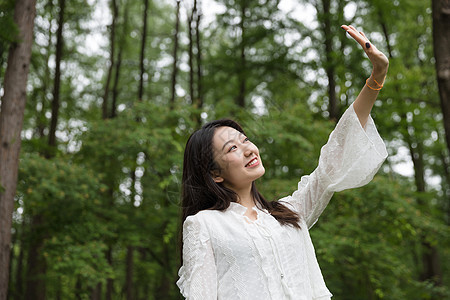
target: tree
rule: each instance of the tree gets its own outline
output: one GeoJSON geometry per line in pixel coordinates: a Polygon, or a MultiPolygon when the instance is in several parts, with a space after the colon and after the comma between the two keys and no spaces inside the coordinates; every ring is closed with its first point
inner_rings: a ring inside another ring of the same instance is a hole
{"type": "MultiPolygon", "coordinates": [[[[441,160],[440,154],[436,155],[429,145],[436,143],[435,147],[439,147],[439,141],[431,141],[426,137],[440,131],[437,121],[439,113],[437,102],[437,92],[430,75],[434,73],[427,62],[432,56],[432,49],[427,41],[431,39],[431,35],[423,29],[431,20],[427,18],[431,11],[426,4],[420,2],[407,4],[400,10],[397,4],[381,0],[373,6],[374,19],[383,33],[386,50],[391,62],[389,79],[391,88],[386,91],[386,102],[382,102],[382,107],[389,107],[389,114],[394,117],[394,126],[392,121],[382,123],[392,132],[386,132],[386,137],[396,139],[401,137],[402,142],[408,148],[414,169],[415,203],[425,214],[433,215],[437,218],[439,214],[435,210],[440,210],[442,206],[435,207],[430,200],[435,197],[433,190],[427,182],[426,177],[431,170],[430,161],[441,160]],[[404,40],[413,40],[421,42],[414,53],[410,51],[410,45],[396,41],[392,37],[394,32],[403,32],[404,40]],[[399,20],[404,19],[403,15],[417,20],[417,25],[413,28],[399,20]],[[401,83],[407,81],[407,86],[401,83]],[[397,98],[401,101],[391,101],[397,98]]],[[[437,241],[437,232],[419,233],[415,250],[417,255],[416,278],[432,287],[430,293],[435,295],[437,287],[442,284],[442,273],[440,251],[437,241]]],[[[445,173],[440,175],[444,182],[446,177],[445,173]]]]}
{"type": "Polygon", "coordinates": [[[64,18],[66,2],[65,0],[59,0],[59,4],[58,23],[56,48],[54,84],[53,85],[52,113],[52,116],[50,124],[50,128],[48,137],[49,151],[46,156],[49,158],[53,156],[55,151],[56,145],[56,130],[58,122],[58,116],[60,103],[61,73],[61,64],[64,46],[63,31],[65,21],[64,18]]]}
{"type": "Polygon", "coordinates": [[[115,52],[116,46],[115,42],[116,36],[116,24],[118,17],[118,7],[117,0],[111,0],[112,12],[112,22],[110,26],[110,53],[109,64],[106,81],[104,88],[104,92],[102,106],[102,118],[105,119],[109,118],[108,111],[108,107],[109,95],[110,85],[112,74],[115,64],[115,52]]]}
{"type": "Polygon", "coordinates": [[[140,76],[138,94],[138,101],[142,101],[143,96],[144,92],[144,84],[145,64],[144,66],[145,58],[145,52],[147,36],[147,27],[148,19],[147,21],[148,12],[149,0],[144,0],[143,18],[142,23],[143,21],[142,38],[140,56],[139,62],[140,68],[140,76]]]}
{"type": "Polygon", "coordinates": [[[9,51],[8,60],[4,83],[4,95],[1,103],[0,124],[0,228],[0,299],[6,299],[8,286],[9,276],[8,272],[9,268],[11,233],[12,216],[14,204],[14,196],[16,192],[19,157],[21,138],[20,136],[22,128],[26,98],[26,87],[31,54],[31,48],[33,37],[33,28],[36,11],[35,6],[36,0],[24,0],[22,1],[16,1],[14,13],[14,21],[16,22],[19,32],[19,41],[12,44],[9,51]]]}
{"type": "Polygon", "coordinates": [[[176,18],[174,34],[173,41],[174,39],[173,54],[172,79],[171,80],[171,91],[170,104],[171,108],[173,108],[175,103],[176,89],[177,76],[178,70],[178,42],[179,36],[178,38],[179,32],[179,19],[180,12],[179,14],[180,8],[180,0],[176,0],[176,18]]]}
{"type": "Polygon", "coordinates": [[[433,0],[432,3],[433,31],[433,42],[434,54],[436,62],[435,65],[442,112],[448,153],[450,153],[450,51],[448,50],[450,47],[450,4],[448,1],[438,0],[433,0]]]}

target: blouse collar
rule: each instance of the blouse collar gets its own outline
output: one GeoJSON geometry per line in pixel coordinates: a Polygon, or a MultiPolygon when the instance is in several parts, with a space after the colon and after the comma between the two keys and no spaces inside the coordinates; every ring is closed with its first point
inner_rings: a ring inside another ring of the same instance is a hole
{"type": "MultiPolygon", "coordinates": [[[[230,205],[228,209],[226,210],[229,210],[239,214],[244,215],[248,208],[236,202],[230,202],[230,205]]],[[[259,214],[259,211],[262,211],[268,214],[268,211],[262,207],[258,202],[256,205],[251,208],[258,212],[259,214]]]]}

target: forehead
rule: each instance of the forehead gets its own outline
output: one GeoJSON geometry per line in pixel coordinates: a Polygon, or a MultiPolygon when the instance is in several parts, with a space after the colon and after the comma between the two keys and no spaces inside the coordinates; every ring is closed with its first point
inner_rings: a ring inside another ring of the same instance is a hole
{"type": "Polygon", "coordinates": [[[215,131],[213,140],[215,147],[222,147],[223,144],[229,141],[234,139],[238,139],[241,136],[243,136],[243,134],[237,130],[231,127],[223,126],[222,127],[218,127],[215,131]]]}

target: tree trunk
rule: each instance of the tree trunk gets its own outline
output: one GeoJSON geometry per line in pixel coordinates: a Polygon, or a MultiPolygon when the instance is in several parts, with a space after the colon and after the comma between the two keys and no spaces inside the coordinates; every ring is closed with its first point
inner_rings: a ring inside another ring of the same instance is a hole
{"type": "Polygon", "coordinates": [[[193,64],[194,66],[193,59],[194,61],[193,46],[194,43],[193,38],[193,20],[196,9],[196,0],[194,0],[194,5],[192,10],[190,14],[188,14],[188,20],[187,18],[188,26],[188,36],[189,40],[188,47],[188,53],[189,75],[189,97],[192,104],[193,105],[195,105],[194,86],[194,69],[193,64]]]}
{"type": "Polygon", "coordinates": [[[64,22],[65,0],[59,0],[59,14],[58,21],[57,40],[56,44],[55,67],[55,72],[53,92],[52,109],[51,123],[50,126],[48,144],[49,147],[45,157],[49,158],[54,156],[56,152],[56,129],[57,125],[59,108],[60,104],[60,85],[61,69],[60,71],[62,57],[63,45],[63,32],[64,22]]]}
{"type": "Polygon", "coordinates": [[[115,79],[114,77],[113,92],[112,97],[111,112],[110,117],[115,119],[116,115],[116,112],[117,100],[119,93],[118,87],[120,71],[121,67],[122,57],[123,48],[122,43],[119,47],[119,51],[116,64],[115,79]]]}
{"type": "Polygon", "coordinates": [[[30,238],[31,240],[29,246],[28,253],[27,266],[26,279],[25,300],[44,300],[46,291],[45,288],[45,280],[42,278],[46,271],[46,264],[42,254],[43,242],[43,235],[46,234],[42,232],[41,226],[43,222],[42,216],[38,215],[33,217],[30,227],[34,229],[34,233],[31,233],[30,238]]]}
{"type": "Polygon", "coordinates": [[[197,0],[194,0],[193,7],[190,15],[188,15],[188,32],[189,42],[188,46],[189,62],[189,93],[191,102],[194,108],[199,110],[195,112],[193,117],[195,122],[200,128],[201,124],[201,117],[200,110],[203,106],[202,85],[201,53],[200,36],[199,26],[201,19],[201,15],[198,8],[199,6],[197,0]],[[195,44],[196,53],[194,56],[194,45],[195,44]],[[194,59],[196,61],[194,67],[194,59]]]}
{"type": "MultiPolygon", "coordinates": [[[[202,72],[201,63],[202,61],[201,56],[201,52],[200,33],[199,29],[201,20],[201,14],[202,13],[197,10],[196,9],[197,16],[196,23],[196,27],[195,31],[196,35],[197,60],[197,108],[200,108],[199,109],[203,107],[203,102],[202,81],[202,72]]],[[[197,0],[193,0],[196,1],[193,3],[197,4],[197,0]]]]}
{"type": "Polygon", "coordinates": [[[172,110],[174,107],[175,101],[176,85],[177,67],[178,55],[177,57],[178,49],[178,43],[179,21],[180,0],[177,0],[176,16],[176,20],[174,38],[173,59],[174,59],[173,64],[172,76],[171,85],[171,91],[170,106],[172,110]]]}
{"type": "Polygon", "coordinates": [[[241,4],[241,19],[239,25],[241,32],[240,54],[239,77],[239,92],[236,100],[238,106],[242,108],[246,107],[245,106],[246,86],[246,55],[245,53],[246,43],[245,16],[246,18],[247,4],[244,0],[241,4]]]}
{"type": "Polygon", "coordinates": [[[109,89],[110,83],[115,62],[115,35],[116,23],[118,15],[118,6],[116,0],[112,0],[112,18],[110,40],[110,64],[108,69],[107,78],[105,85],[103,98],[102,109],[102,118],[107,120],[108,116],[108,107],[109,89]]]}
{"type": "MultiPolygon", "coordinates": [[[[41,109],[37,116],[36,125],[36,133],[38,137],[43,140],[45,135],[44,133],[46,126],[47,122],[47,118],[45,117],[47,100],[47,95],[48,85],[50,81],[50,76],[51,74],[49,61],[51,52],[53,33],[52,28],[52,24],[50,23],[47,33],[48,43],[46,47],[45,64],[45,69],[44,78],[42,81],[42,88],[41,109]]],[[[48,1],[46,9],[51,10],[53,9],[53,5],[52,1],[48,1]]],[[[40,152],[43,156],[45,153],[45,149],[40,149],[40,152]]]]}
{"type": "Polygon", "coordinates": [[[91,294],[91,300],[100,300],[102,299],[101,295],[102,287],[102,283],[98,283],[92,291],[91,294]]]}
{"type": "MultiPolygon", "coordinates": [[[[147,260],[147,252],[145,248],[143,247],[139,247],[138,250],[139,248],[140,257],[141,261],[146,262],[147,260]]],[[[141,299],[149,299],[150,297],[150,295],[149,284],[145,284],[143,288],[143,298],[141,299]]]]}
{"type": "Polygon", "coordinates": [[[133,258],[134,250],[133,246],[129,246],[127,247],[126,266],[126,289],[125,287],[126,293],[126,299],[128,300],[132,300],[134,299],[133,294],[133,281],[134,263],[133,258]]]}
{"type": "MultiPolygon", "coordinates": [[[[108,300],[112,300],[113,286],[113,280],[112,278],[108,278],[107,280],[106,289],[106,295],[105,299],[108,300]]],[[[110,266],[112,266],[112,246],[110,245],[109,244],[108,249],[106,255],[107,261],[110,266]]]]}
{"type": "MultiPolygon", "coordinates": [[[[431,245],[427,240],[425,235],[421,235],[422,255],[422,268],[420,276],[420,280],[425,281],[432,280],[435,284],[439,285],[441,284],[442,272],[440,266],[440,258],[436,246],[431,245]]],[[[413,147],[412,137],[408,135],[407,141],[413,163],[417,192],[422,193],[426,192],[425,171],[423,159],[423,146],[421,141],[416,141],[416,148],[413,147]]],[[[423,207],[427,207],[427,203],[425,203],[418,197],[418,204],[423,207]]]]}
{"type": "Polygon", "coordinates": [[[81,297],[82,292],[82,288],[80,276],[77,276],[77,277],[74,290],[75,298],[75,299],[80,300],[82,300],[82,295],[81,297]]]}
{"type": "Polygon", "coordinates": [[[438,86],[443,117],[445,133],[448,151],[450,154],[450,50],[450,2],[443,0],[432,0],[433,33],[433,41],[436,71],[438,86]]]}
{"type": "Polygon", "coordinates": [[[119,49],[117,59],[115,66],[115,75],[113,87],[112,101],[111,110],[111,118],[115,118],[117,113],[116,114],[117,108],[117,101],[119,93],[119,83],[122,60],[123,51],[126,43],[126,39],[128,32],[128,6],[125,2],[124,19],[123,17],[122,31],[119,43],[119,49]]]}
{"type": "Polygon", "coordinates": [[[325,68],[328,80],[328,92],[329,104],[328,108],[329,116],[330,120],[337,122],[338,118],[338,106],[336,94],[335,68],[335,64],[332,53],[333,53],[331,25],[330,0],[322,0],[323,8],[323,18],[322,27],[324,35],[325,51],[326,60],[325,64],[325,68]]]}
{"type": "Polygon", "coordinates": [[[17,0],[15,3],[14,20],[18,27],[20,42],[12,44],[9,51],[7,68],[5,73],[4,88],[4,95],[1,102],[0,121],[0,300],[6,299],[7,295],[9,276],[9,261],[11,237],[12,214],[14,207],[14,197],[16,192],[19,157],[21,142],[20,134],[22,129],[26,98],[26,87],[30,61],[34,20],[36,12],[35,8],[36,0],[17,0]]]}
{"type": "Polygon", "coordinates": [[[149,0],[144,0],[143,22],[142,40],[140,56],[140,77],[138,95],[138,101],[142,101],[143,97],[144,87],[144,80],[145,68],[144,64],[145,56],[145,51],[147,35],[147,25],[149,0]]]}

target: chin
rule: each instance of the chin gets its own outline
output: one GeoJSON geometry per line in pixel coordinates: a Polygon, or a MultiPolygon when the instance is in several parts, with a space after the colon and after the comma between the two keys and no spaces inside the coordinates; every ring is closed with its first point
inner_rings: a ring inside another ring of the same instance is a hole
{"type": "Polygon", "coordinates": [[[258,177],[256,178],[255,179],[255,180],[261,177],[265,174],[265,168],[261,165],[260,169],[258,173],[258,177]]]}

